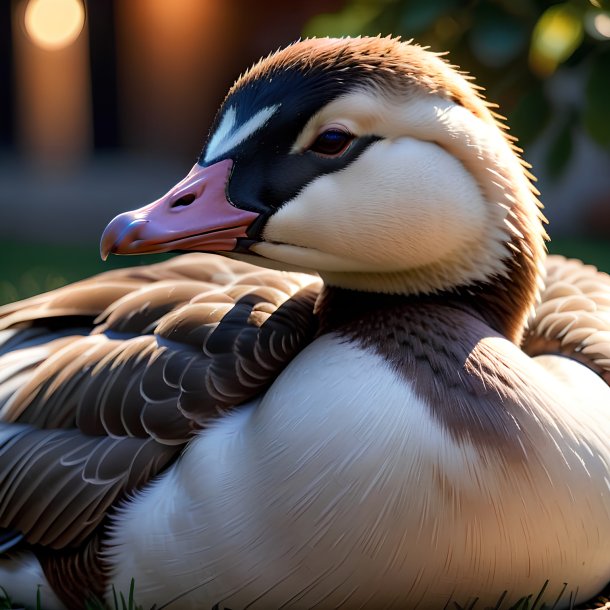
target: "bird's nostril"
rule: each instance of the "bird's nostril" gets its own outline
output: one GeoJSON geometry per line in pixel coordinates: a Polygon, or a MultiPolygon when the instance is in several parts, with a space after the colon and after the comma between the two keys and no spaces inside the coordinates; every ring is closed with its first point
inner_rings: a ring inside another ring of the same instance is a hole
{"type": "Polygon", "coordinates": [[[191,204],[196,198],[194,194],[187,194],[174,201],[170,204],[170,208],[185,207],[191,204]]]}

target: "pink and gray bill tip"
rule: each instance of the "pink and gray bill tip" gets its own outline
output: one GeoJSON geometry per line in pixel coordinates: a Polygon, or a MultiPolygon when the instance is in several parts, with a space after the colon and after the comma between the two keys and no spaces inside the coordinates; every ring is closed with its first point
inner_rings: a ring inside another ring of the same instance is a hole
{"type": "Polygon", "coordinates": [[[226,195],[227,183],[234,163],[230,158],[206,167],[195,165],[188,175],[161,198],[141,208],[118,215],[108,225],[101,236],[100,253],[104,261],[111,254],[137,254],[166,252],[174,250],[185,250],[215,252],[230,251],[236,247],[238,238],[248,237],[246,231],[259,214],[237,208],[230,203],[226,195]]]}

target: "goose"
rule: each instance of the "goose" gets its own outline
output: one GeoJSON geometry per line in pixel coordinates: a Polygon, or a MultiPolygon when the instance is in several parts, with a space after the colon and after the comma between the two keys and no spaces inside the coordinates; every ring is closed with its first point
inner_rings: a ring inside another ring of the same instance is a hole
{"type": "Polygon", "coordinates": [[[0,583],[15,602],[34,607],[39,590],[45,609],[81,608],[92,594],[106,599],[133,586],[136,601],[144,607],[209,608],[440,608],[455,604],[506,608],[528,594],[561,609],[595,596],[610,578],[610,276],[578,261],[546,256],[544,222],[530,173],[502,122],[470,79],[436,53],[393,37],[301,40],[265,58],[239,77],[224,100],[199,159],[188,175],[156,202],[113,218],[101,238],[102,255],[183,251],[162,263],[111,271],[0,309],[0,583]]]}

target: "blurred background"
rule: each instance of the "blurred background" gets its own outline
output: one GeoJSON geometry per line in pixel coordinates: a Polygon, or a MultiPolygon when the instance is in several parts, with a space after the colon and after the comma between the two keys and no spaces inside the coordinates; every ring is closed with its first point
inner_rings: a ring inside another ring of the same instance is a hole
{"type": "Polygon", "coordinates": [[[610,272],[610,0],[471,0],[189,0],[0,0],[0,303],[21,298],[114,266],[142,264],[155,259],[114,257],[106,263],[99,261],[98,238],[113,215],[156,199],[188,172],[198,155],[217,108],[233,80],[256,59],[302,36],[394,34],[451,54],[451,61],[475,75],[490,100],[497,102],[534,168],[553,239],[551,251],[580,257],[610,272]]]}

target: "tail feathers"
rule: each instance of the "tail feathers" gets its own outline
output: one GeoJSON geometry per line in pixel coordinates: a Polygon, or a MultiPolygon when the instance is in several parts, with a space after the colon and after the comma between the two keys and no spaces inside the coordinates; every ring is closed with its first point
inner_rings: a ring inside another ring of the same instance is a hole
{"type": "Polygon", "coordinates": [[[530,356],[549,355],[562,355],[576,360],[586,365],[598,374],[610,385],[610,275],[599,271],[591,265],[585,265],[580,261],[557,256],[549,256],[546,263],[547,277],[540,304],[536,307],[529,319],[521,348],[530,356]]]}

